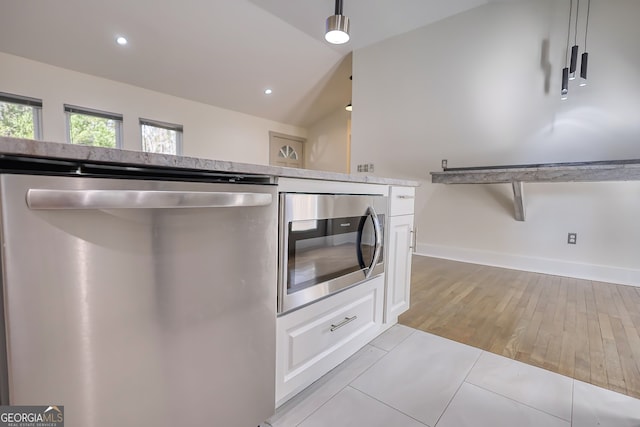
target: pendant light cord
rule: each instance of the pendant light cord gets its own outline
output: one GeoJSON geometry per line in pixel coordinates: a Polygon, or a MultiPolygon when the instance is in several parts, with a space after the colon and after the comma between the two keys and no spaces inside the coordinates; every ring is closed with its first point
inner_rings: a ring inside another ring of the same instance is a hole
{"type": "Polygon", "coordinates": [[[342,0],[336,0],[335,5],[335,15],[342,15],[343,13],[343,9],[342,0]]]}
{"type": "Polygon", "coordinates": [[[587,37],[589,24],[590,10],[590,6],[591,0],[588,0],[588,4],[586,20],[585,33],[585,43],[584,50],[587,51],[587,37]]]}
{"type": "Polygon", "coordinates": [[[575,21],[574,26],[575,30],[574,35],[574,45],[577,45],[577,41],[578,21],[579,15],[580,5],[579,7],[580,0],[577,0],[577,4],[575,21]]]}
{"type": "Polygon", "coordinates": [[[565,58],[565,69],[568,65],[569,48],[570,42],[571,22],[571,20],[573,8],[572,3],[573,5],[573,0],[570,0],[569,21],[568,27],[567,44],[565,58]]]}

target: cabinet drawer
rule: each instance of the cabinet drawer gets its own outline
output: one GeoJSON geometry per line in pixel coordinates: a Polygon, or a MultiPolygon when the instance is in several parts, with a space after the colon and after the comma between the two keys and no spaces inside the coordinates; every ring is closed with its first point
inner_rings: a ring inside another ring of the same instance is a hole
{"type": "Polygon", "coordinates": [[[415,200],[415,187],[391,187],[390,192],[390,216],[414,214],[415,200]]]}
{"type": "Polygon", "coordinates": [[[375,303],[376,297],[375,293],[370,292],[347,305],[330,311],[305,323],[295,326],[287,331],[291,356],[286,371],[291,372],[307,363],[312,362],[314,358],[321,357],[323,353],[330,352],[354,335],[371,326],[375,320],[375,303]]]}
{"type": "Polygon", "coordinates": [[[383,306],[384,276],[378,277],[277,319],[277,360],[276,403],[279,405],[332,369],[374,338],[381,331],[383,306]]]}

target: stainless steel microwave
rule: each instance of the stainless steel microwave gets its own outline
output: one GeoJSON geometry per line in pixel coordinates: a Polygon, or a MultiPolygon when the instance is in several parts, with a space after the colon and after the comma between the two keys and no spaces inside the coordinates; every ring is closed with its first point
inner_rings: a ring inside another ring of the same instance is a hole
{"type": "Polygon", "coordinates": [[[383,247],[384,241],[384,220],[387,213],[388,198],[380,195],[310,194],[292,193],[280,193],[279,232],[278,313],[282,314],[301,307],[384,273],[383,247]]]}

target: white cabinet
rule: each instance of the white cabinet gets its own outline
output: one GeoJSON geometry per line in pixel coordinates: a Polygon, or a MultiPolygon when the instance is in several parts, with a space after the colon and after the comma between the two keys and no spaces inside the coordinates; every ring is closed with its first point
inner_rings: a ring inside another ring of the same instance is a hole
{"type": "Polygon", "coordinates": [[[393,187],[360,183],[329,183],[288,179],[280,179],[278,191],[359,194],[380,194],[389,196],[389,209],[385,218],[385,274],[364,282],[277,318],[276,325],[276,406],[280,406],[289,399],[334,368],[364,346],[388,327],[397,322],[397,316],[409,308],[409,301],[415,189],[411,187],[393,187]]]}
{"type": "Polygon", "coordinates": [[[385,317],[384,321],[387,326],[397,323],[398,316],[407,310],[410,304],[411,260],[414,247],[414,211],[415,189],[411,187],[392,187],[390,188],[388,231],[386,240],[387,252],[386,279],[385,312],[385,317]]]}
{"type": "Polygon", "coordinates": [[[384,285],[384,275],[370,280],[278,318],[276,333],[277,346],[276,361],[276,407],[280,405],[342,362],[380,333],[383,319],[384,285]]]}
{"type": "Polygon", "coordinates": [[[409,308],[410,298],[411,263],[414,220],[414,215],[403,215],[389,218],[389,230],[387,244],[389,248],[388,253],[388,264],[386,272],[387,281],[386,298],[385,323],[389,323],[393,324],[397,322],[397,316],[409,308]]]}

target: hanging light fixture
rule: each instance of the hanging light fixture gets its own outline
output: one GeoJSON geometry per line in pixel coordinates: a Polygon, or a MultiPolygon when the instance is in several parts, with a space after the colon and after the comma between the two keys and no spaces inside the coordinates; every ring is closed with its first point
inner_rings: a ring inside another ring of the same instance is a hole
{"type": "Polygon", "coordinates": [[[350,25],[349,18],[343,15],[342,0],[335,0],[335,14],[327,18],[326,23],[325,39],[330,43],[335,44],[343,44],[349,41],[349,29],[350,25]]]}
{"type": "Polygon", "coordinates": [[[590,6],[591,0],[588,0],[588,4],[586,20],[585,31],[585,40],[584,47],[585,51],[582,54],[581,60],[580,79],[580,86],[587,86],[587,73],[588,61],[587,42],[587,38],[589,22],[590,10],[590,6]]]}
{"type": "MultiPolygon", "coordinates": [[[[580,8],[579,6],[580,0],[577,0],[576,14],[575,19],[574,28],[575,26],[574,37],[574,44],[571,49],[571,54],[569,74],[569,79],[573,81],[576,77],[577,65],[578,54],[579,48],[577,44],[578,17],[580,8]]],[[[571,15],[572,11],[570,14],[570,22],[571,20],[571,15]]]]}
{"type": "MultiPolygon", "coordinates": [[[[352,101],[351,101],[345,106],[345,110],[349,112],[352,112],[352,101]]],[[[352,81],[352,75],[350,75],[349,80],[352,81]]]]}
{"type": "Polygon", "coordinates": [[[561,96],[561,100],[566,100],[568,97],[568,89],[569,71],[569,67],[564,67],[562,73],[562,83],[561,96]]]}
{"type": "Polygon", "coordinates": [[[567,65],[568,60],[567,58],[569,54],[569,49],[571,26],[571,20],[573,7],[572,5],[573,1],[570,0],[570,8],[568,30],[567,41],[567,45],[565,53],[565,66],[562,71],[561,99],[562,100],[566,100],[568,97],[568,91],[569,69],[567,65]]]}

